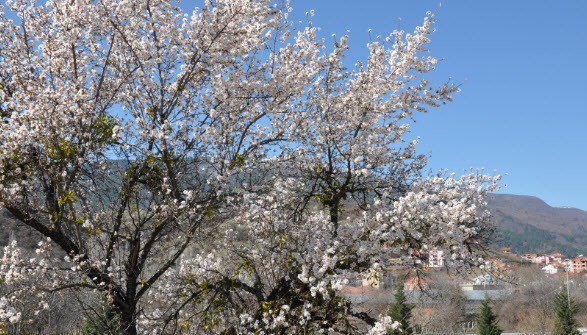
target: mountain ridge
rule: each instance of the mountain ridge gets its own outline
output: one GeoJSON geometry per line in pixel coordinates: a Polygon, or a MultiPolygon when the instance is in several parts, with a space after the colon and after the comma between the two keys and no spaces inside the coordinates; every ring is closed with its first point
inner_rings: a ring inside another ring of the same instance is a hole
{"type": "Polygon", "coordinates": [[[496,223],[496,229],[495,244],[498,246],[511,247],[513,252],[524,253],[561,252],[569,256],[587,253],[587,211],[577,208],[555,207],[549,205],[541,199],[536,196],[495,193],[488,196],[488,205],[496,223]]]}

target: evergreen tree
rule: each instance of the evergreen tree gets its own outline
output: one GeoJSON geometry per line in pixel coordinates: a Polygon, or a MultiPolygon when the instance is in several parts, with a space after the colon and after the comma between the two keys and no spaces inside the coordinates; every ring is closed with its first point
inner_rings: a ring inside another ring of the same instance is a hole
{"type": "Polygon", "coordinates": [[[400,327],[398,329],[388,332],[388,335],[410,335],[414,333],[412,328],[410,324],[410,320],[412,316],[413,305],[408,303],[402,287],[401,285],[398,285],[394,294],[395,300],[394,304],[390,307],[388,311],[388,315],[392,318],[393,321],[397,321],[400,323],[400,327]]]}
{"type": "Polygon", "coordinates": [[[574,301],[568,296],[566,291],[564,288],[556,295],[554,304],[555,320],[552,335],[580,335],[578,329],[578,325],[574,317],[578,310],[578,308],[574,301]]]}
{"type": "Polygon", "coordinates": [[[499,335],[502,333],[502,329],[497,325],[497,315],[493,311],[491,307],[491,301],[488,295],[486,295],[482,303],[480,312],[477,316],[477,323],[479,335],[499,335]]]}
{"type": "Polygon", "coordinates": [[[116,312],[110,304],[107,301],[103,300],[96,304],[96,305],[91,316],[85,319],[81,329],[81,335],[113,335],[119,333],[120,322],[116,312]]]}

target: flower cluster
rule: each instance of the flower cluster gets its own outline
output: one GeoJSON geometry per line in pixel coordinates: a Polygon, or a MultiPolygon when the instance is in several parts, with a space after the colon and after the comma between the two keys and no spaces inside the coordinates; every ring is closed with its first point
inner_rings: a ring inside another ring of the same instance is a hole
{"type": "Polygon", "coordinates": [[[397,31],[368,43],[368,58],[348,69],[343,60],[349,51],[348,35],[327,44],[313,25],[288,21],[291,10],[287,1],[257,0],[206,0],[188,14],[173,0],[52,0],[39,4],[26,0],[8,0],[0,12],[0,203],[14,218],[36,232],[41,240],[34,255],[14,245],[7,246],[0,264],[0,276],[8,292],[0,302],[0,322],[7,325],[22,322],[24,310],[33,310],[28,321],[52,308],[45,299],[68,290],[83,304],[101,295],[116,314],[118,334],[193,334],[354,333],[368,331],[376,335],[394,327],[394,322],[359,312],[338,292],[354,274],[377,271],[390,253],[412,261],[419,251],[437,247],[450,256],[450,265],[461,266],[478,257],[473,252],[489,221],[484,196],[497,188],[498,178],[475,172],[459,177],[444,174],[425,176],[426,156],[417,152],[417,141],[407,136],[415,115],[451,101],[457,88],[449,82],[434,85],[424,77],[439,64],[427,51],[435,17],[430,13],[412,33],[397,31]]]}

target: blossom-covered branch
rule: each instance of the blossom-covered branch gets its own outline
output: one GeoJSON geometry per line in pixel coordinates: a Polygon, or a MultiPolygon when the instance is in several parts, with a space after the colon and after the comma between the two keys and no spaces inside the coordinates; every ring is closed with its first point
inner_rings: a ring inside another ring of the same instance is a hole
{"type": "Polygon", "coordinates": [[[417,141],[407,136],[415,115],[450,101],[457,88],[449,82],[434,85],[424,77],[438,62],[426,52],[435,18],[430,13],[412,33],[397,31],[368,43],[368,58],[348,70],[344,64],[349,36],[343,36],[328,45],[313,25],[289,22],[289,2],[262,0],[206,0],[188,14],[175,1],[52,0],[39,4],[25,0],[8,0],[0,12],[0,202],[14,218],[38,233],[40,245],[30,256],[15,243],[5,248],[0,274],[10,292],[0,300],[0,322],[5,325],[32,321],[51,307],[45,299],[60,292],[105,297],[120,322],[116,331],[125,334],[266,334],[275,333],[358,332],[374,325],[372,334],[394,324],[357,311],[338,291],[351,275],[377,269],[387,254],[398,254],[409,260],[417,249],[438,248],[445,250],[456,267],[476,257],[472,248],[488,221],[483,195],[497,188],[497,178],[482,174],[425,176],[426,157],[416,152],[417,141]],[[33,316],[23,321],[24,295],[36,298],[33,316]]]}

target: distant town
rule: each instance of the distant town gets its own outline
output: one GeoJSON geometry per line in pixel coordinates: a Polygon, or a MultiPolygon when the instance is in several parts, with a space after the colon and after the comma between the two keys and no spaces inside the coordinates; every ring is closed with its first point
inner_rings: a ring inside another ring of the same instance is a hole
{"type": "MultiPolygon", "coordinates": [[[[544,254],[525,253],[520,257],[535,264],[546,264],[542,269],[543,271],[549,274],[554,274],[563,271],[573,273],[581,273],[587,271],[587,257],[582,255],[572,258],[566,258],[562,253],[544,254]]],[[[499,250],[506,252],[510,252],[511,248],[502,248],[499,250]]]]}
{"type": "MultiPolygon", "coordinates": [[[[550,316],[552,306],[548,299],[566,286],[582,307],[587,306],[587,257],[580,255],[569,257],[559,252],[543,254],[532,253],[516,254],[508,246],[487,251],[485,266],[461,272],[450,271],[450,261],[443,250],[417,251],[417,261],[408,265],[403,258],[388,258],[380,271],[372,272],[359,275],[342,288],[341,293],[369,313],[385,312],[386,308],[394,301],[393,292],[398,286],[402,288],[409,301],[414,307],[414,324],[420,333],[465,333],[474,331],[476,327],[476,316],[483,300],[486,296],[497,302],[500,321],[507,331],[524,333],[534,331],[539,333],[550,328],[552,320],[550,316]]],[[[587,324],[587,309],[583,308],[579,319],[583,324],[587,324]]]]}

